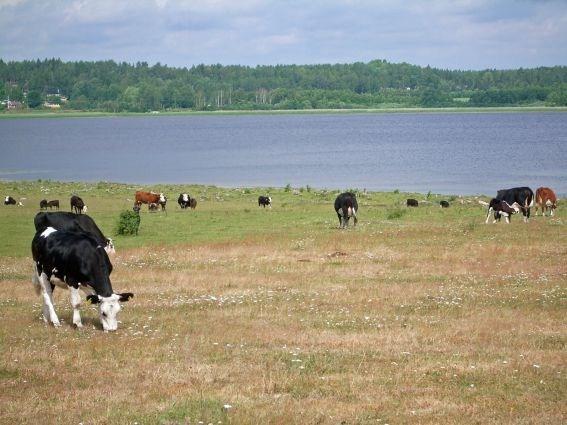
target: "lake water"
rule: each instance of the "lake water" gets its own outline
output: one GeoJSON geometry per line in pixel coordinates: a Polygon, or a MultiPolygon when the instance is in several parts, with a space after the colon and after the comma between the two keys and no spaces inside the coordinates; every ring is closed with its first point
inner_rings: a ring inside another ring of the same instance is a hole
{"type": "Polygon", "coordinates": [[[0,120],[0,180],[47,179],[66,181],[109,181],[148,184],[166,183],[211,184],[222,186],[284,186],[346,189],[393,190],[455,194],[494,194],[498,189],[523,185],[532,187],[549,186],[564,197],[567,192],[567,113],[474,113],[468,114],[430,113],[354,114],[340,114],[163,116],[0,120]]]}

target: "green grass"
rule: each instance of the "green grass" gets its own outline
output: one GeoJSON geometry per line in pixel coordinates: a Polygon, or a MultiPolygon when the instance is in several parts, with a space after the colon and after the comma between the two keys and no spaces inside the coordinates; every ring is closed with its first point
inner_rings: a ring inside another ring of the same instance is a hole
{"type": "Polygon", "coordinates": [[[454,199],[449,209],[441,209],[437,202],[448,197],[410,193],[359,193],[359,225],[341,231],[332,204],[338,191],[306,190],[297,194],[284,188],[221,188],[209,186],[155,185],[143,187],[164,192],[169,198],[167,214],[143,211],[139,236],[117,236],[112,281],[114,290],[133,292],[136,296],[124,305],[117,333],[101,332],[96,306],[82,305],[83,329],[72,328],[68,291],[55,290],[54,297],[61,328],[46,326],[41,319],[41,301],[30,287],[30,243],[34,233],[33,220],[41,199],[60,199],[65,211],[71,194],[78,193],[89,205],[89,212],[106,234],[111,236],[121,211],[131,207],[136,184],[34,182],[0,182],[1,194],[26,199],[23,207],[0,205],[0,227],[4,236],[0,251],[0,423],[225,424],[337,424],[415,423],[430,424],[478,423],[565,423],[567,334],[565,330],[567,237],[562,199],[555,218],[534,217],[527,225],[515,216],[510,224],[484,225],[485,209],[472,197],[454,199]],[[181,211],[175,202],[179,193],[186,191],[199,200],[196,211],[181,211]],[[270,193],[273,209],[258,208],[257,195],[270,193]],[[419,208],[405,208],[406,198],[419,199],[419,208]]]}
{"type": "MultiPolygon", "coordinates": [[[[70,211],[69,199],[72,194],[80,195],[88,207],[88,212],[106,236],[113,238],[118,249],[145,246],[169,245],[182,243],[197,244],[204,242],[224,242],[238,240],[259,235],[266,237],[277,234],[299,238],[307,232],[316,234],[335,227],[338,221],[332,205],[339,191],[309,189],[294,193],[283,188],[223,188],[208,186],[158,184],[149,186],[141,186],[102,182],[96,183],[65,183],[49,181],[26,181],[22,182],[0,182],[0,193],[12,196],[16,199],[25,198],[23,207],[1,205],[0,210],[0,222],[10,236],[0,247],[0,256],[12,256],[19,257],[29,255],[30,243],[34,233],[33,218],[39,210],[40,199],[60,199],[61,211],[70,211]],[[116,234],[120,212],[132,209],[135,190],[144,189],[164,192],[168,199],[166,212],[149,212],[144,205],[141,212],[141,222],[138,236],[125,236],[116,234]],[[177,198],[181,192],[186,192],[199,201],[196,210],[181,210],[177,204],[177,198]],[[257,197],[269,193],[273,199],[273,209],[258,207],[257,197]]],[[[407,197],[422,199],[424,195],[397,193],[378,193],[358,194],[361,213],[361,226],[370,229],[377,229],[390,220],[398,220],[403,217],[408,223],[426,221],[430,215],[455,217],[460,221],[479,216],[481,208],[469,209],[456,204],[449,210],[441,211],[436,202],[444,197],[433,198],[429,206],[408,211],[404,205],[407,197]]]]}
{"type": "Polygon", "coordinates": [[[292,110],[240,110],[232,111],[228,110],[210,111],[177,110],[169,111],[160,111],[158,115],[145,112],[122,112],[116,113],[110,112],[65,110],[55,111],[39,110],[0,112],[0,119],[39,118],[49,118],[110,117],[140,117],[179,116],[218,115],[255,115],[278,114],[325,114],[334,113],[346,114],[369,113],[485,113],[496,112],[500,113],[527,112],[567,112],[567,107],[531,106],[496,107],[451,107],[447,108],[397,107],[386,106],[381,108],[328,109],[292,110]]]}

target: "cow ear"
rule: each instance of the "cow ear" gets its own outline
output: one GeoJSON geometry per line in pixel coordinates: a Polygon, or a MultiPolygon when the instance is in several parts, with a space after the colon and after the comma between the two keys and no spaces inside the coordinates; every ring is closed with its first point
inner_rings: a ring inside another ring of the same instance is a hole
{"type": "Polygon", "coordinates": [[[86,297],[87,301],[89,301],[93,304],[97,304],[100,302],[100,298],[99,296],[95,294],[91,294],[86,297]]]}
{"type": "Polygon", "coordinates": [[[120,293],[122,294],[117,294],[119,297],[119,301],[121,302],[125,302],[129,300],[129,299],[134,297],[134,294],[132,293],[120,293]]]}

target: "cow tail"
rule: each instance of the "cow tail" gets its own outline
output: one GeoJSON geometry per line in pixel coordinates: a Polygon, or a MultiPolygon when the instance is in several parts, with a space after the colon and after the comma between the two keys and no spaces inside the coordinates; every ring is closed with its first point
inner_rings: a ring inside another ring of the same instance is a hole
{"type": "Polygon", "coordinates": [[[34,262],[32,278],[32,283],[34,288],[37,295],[40,295],[41,293],[41,286],[37,268],[36,264],[34,262]]]}

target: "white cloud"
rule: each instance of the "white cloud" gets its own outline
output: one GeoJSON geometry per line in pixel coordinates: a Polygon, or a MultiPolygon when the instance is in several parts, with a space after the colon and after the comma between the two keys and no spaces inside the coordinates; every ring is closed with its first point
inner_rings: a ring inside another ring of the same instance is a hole
{"type": "Polygon", "coordinates": [[[307,63],[368,61],[382,58],[392,61],[461,69],[528,67],[544,65],[567,64],[567,2],[556,0],[543,1],[525,0],[374,0],[125,0],[0,0],[0,27],[12,29],[0,38],[0,53],[4,60],[29,58],[60,57],[65,60],[115,59],[113,60],[160,62],[176,66],[187,66],[202,63],[244,64],[307,63]]]}

